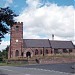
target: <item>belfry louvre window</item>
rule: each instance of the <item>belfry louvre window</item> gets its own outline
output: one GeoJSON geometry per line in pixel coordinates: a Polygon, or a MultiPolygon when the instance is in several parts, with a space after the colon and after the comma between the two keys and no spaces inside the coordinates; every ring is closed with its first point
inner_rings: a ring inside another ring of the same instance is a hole
{"type": "Polygon", "coordinates": [[[19,31],[19,26],[16,26],[16,31],[19,31]]]}

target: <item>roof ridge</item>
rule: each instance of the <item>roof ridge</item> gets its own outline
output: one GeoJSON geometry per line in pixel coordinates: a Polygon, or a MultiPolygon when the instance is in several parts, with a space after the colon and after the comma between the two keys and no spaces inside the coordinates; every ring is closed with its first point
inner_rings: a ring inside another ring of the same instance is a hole
{"type": "Polygon", "coordinates": [[[22,39],[25,40],[49,40],[47,39],[22,39]]]}
{"type": "Polygon", "coordinates": [[[71,42],[73,41],[65,40],[49,40],[51,41],[62,42],[71,42]]]}

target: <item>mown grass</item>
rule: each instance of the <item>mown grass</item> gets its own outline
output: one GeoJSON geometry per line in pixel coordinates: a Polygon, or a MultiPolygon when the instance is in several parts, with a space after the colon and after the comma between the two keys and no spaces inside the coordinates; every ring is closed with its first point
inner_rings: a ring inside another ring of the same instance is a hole
{"type": "Polygon", "coordinates": [[[24,64],[22,63],[23,64],[15,63],[17,64],[13,63],[8,64],[6,63],[0,63],[0,66],[23,66],[28,64],[24,64]]]}
{"type": "Polygon", "coordinates": [[[0,66],[23,66],[29,64],[27,63],[17,63],[11,62],[13,63],[4,62],[0,62],[0,66]]]}

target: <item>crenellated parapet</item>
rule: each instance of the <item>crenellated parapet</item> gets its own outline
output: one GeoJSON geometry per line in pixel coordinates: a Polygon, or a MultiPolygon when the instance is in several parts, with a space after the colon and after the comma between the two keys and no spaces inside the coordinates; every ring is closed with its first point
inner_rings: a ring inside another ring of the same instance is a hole
{"type": "Polygon", "coordinates": [[[15,22],[15,24],[20,25],[22,24],[23,26],[23,22],[15,22]]]}

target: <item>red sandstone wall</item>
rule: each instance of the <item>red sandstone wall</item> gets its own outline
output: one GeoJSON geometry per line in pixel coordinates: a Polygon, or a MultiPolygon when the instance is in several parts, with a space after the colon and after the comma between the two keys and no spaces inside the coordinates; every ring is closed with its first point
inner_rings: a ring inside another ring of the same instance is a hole
{"type": "Polygon", "coordinates": [[[38,50],[38,55],[43,55],[43,51],[45,56],[46,55],[47,55],[45,51],[46,51],[46,49],[48,50],[48,54],[51,54],[51,48],[46,48],[42,49],[44,48],[23,48],[24,56],[25,58],[26,56],[26,52],[28,52],[28,50],[31,54],[31,56],[35,56],[35,53],[36,49],[38,50]],[[42,54],[40,54],[40,50],[42,50],[42,54]]]}
{"type": "Polygon", "coordinates": [[[10,33],[10,50],[9,50],[10,51],[8,55],[9,58],[13,57],[12,58],[15,58],[15,52],[16,52],[16,50],[19,50],[19,56],[21,56],[21,52],[22,52],[22,45],[23,45],[23,22],[20,23],[20,22],[14,24],[11,29],[11,33],[10,33]],[[18,26],[18,30],[16,30],[16,26],[18,26]],[[15,41],[18,40],[18,42],[15,41]],[[12,56],[10,57],[10,56],[12,56]]]}

